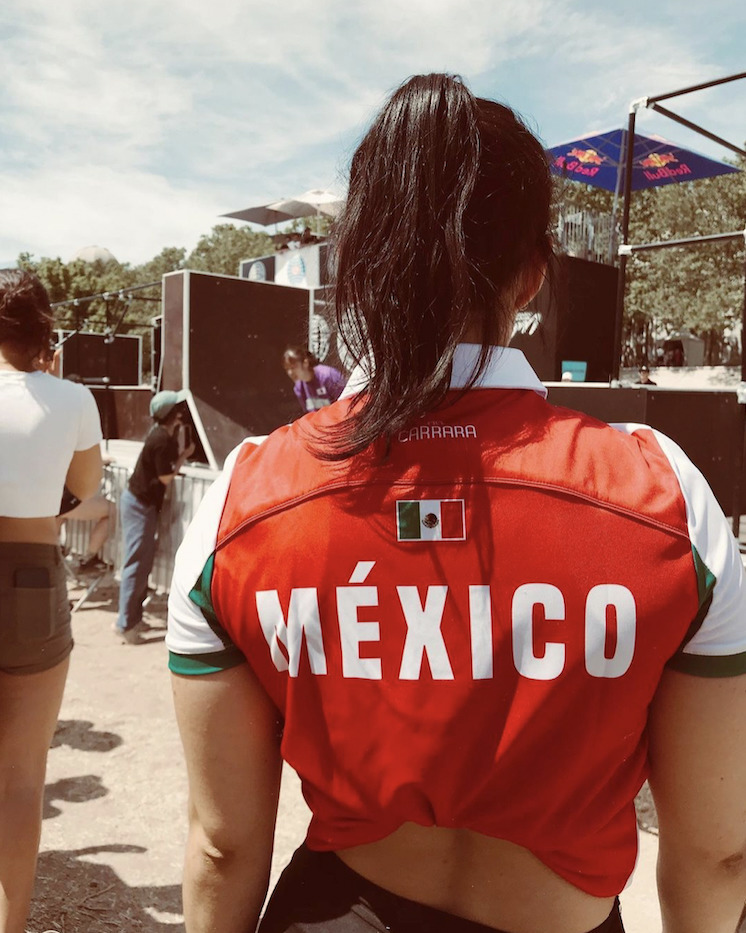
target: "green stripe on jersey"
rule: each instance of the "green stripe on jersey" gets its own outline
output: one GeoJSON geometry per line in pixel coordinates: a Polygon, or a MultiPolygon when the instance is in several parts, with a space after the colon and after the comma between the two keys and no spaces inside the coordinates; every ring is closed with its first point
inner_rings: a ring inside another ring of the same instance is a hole
{"type": "Polygon", "coordinates": [[[692,544],[692,550],[695,569],[697,576],[699,603],[701,608],[708,599],[716,583],[716,579],[710,570],[702,560],[696,548],[692,544]]]}
{"type": "Polygon", "coordinates": [[[245,663],[246,659],[237,647],[232,646],[226,650],[197,655],[181,655],[169,652],[168,667],[173,673],[190,676],[217,673],[245,663]]]}
{"type": "Polygon", "coordinates": [[[709,611],[712,601],[716,578],[702,560],[696,548],[692,544],[692,557],[697,580],[698,596],[698,608],[680,645],[679,652],[691,641],[700,629],[709,611]]]}
{"type": "Polygon", "coordinates": [[[211,585],[214,568],[215,556],[212,552],[203,567],[200,576],[189,593],[189,598],[201,611],[213,630],[222,629],[217,619],[211,596],[211,585]]]}
{"type": "Polygon", "coordinates": [[[232,640],[218,619],[212,600],[211,587],[214,570],[215,556],[213,552],[207,560],[198,579],[189,593],[189,598],[200,610],[211,629],[227,649],[234,647],[232,640]]]}

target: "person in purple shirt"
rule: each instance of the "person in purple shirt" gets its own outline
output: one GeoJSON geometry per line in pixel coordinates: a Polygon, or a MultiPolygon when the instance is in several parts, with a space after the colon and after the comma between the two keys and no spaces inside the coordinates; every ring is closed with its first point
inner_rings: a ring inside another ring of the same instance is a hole
{"type": "Polygon", "coordinates": [[[293,346],[287,348],[283,355],[283,364],[286,374],[294,383],[294,392],[304,412],[312,411],[330,404],[340,396],[345,386],[345,378],[341,372],[333,367],[320,364],[316,358],[308,349],[293,346]]]}

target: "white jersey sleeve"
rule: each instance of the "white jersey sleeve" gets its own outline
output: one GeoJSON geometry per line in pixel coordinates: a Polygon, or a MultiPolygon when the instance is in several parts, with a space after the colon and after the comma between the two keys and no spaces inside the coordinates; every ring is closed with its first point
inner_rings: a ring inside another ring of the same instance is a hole
{"type": "Polygon", "coordinates": [[[219,526],[233,471],[239,452],[244,444],[257,442],[250,438],[233,450],[226,459],[223,471],[204,496],[177,552],[168,603],[168,625],[166,644],[169,651],[169,668],[177,674],[202,674],[216,672],[244,662],[245,658],[233,644],[214,616],[209,599],[203,599],[202,594],[209,590],[213,559],[219,526]]]}
{"type": "Polygon", "coordinates": [[[728,676],[746,673],[746,578],[738,544],[720,507],[706,480],[677,444],[665,435],[645,425],[612,425],[617,429],[632,433],[639,430],[651,430],[678,480],[686,508],[687,523],[700,594],[701,608],[679,653],[672,661],[672,666],[685,672],[707,676],[728,676]]]}

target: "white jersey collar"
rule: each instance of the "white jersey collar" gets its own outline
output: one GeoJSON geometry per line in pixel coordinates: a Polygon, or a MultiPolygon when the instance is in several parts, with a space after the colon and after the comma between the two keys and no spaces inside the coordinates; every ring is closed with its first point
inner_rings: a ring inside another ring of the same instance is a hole
{"type": "MultiPolygon", "coordinates": [[[[486,368],[472,388],[522,389],[534,391],[544,399],[547,395],[547,391],[530,366],[522,351],[512,348],[492,347],[486,368]]],[[[467,384],[476,364],[481,347],[477,344],[459,344],[455,351],[450,386],[454,389],[464,388],[467,384]]],[[[365,389],[368,382],[367,372],[358,365],[353,371],[342,394],[342,398],[350,397],[365,389]]]]}

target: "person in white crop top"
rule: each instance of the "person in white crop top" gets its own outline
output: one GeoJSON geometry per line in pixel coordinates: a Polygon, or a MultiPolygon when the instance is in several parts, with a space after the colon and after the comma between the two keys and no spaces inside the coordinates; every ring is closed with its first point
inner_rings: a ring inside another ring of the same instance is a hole
{"type": "Polygon", "coordinates": [[[59,379],[49,372],[52,362],[51,342],[53,318],[48,296],[38,277],[24,270],[0,270],[0,723],[0,933],[23,933],[33,886],[41,823],[46,758],[60,708],[72,644],[69,607],[55,516],[59,513],[64,485],[80,500],[96,494],[102,475],[100,419],[94,398],[85,387],[59,379]]]}

